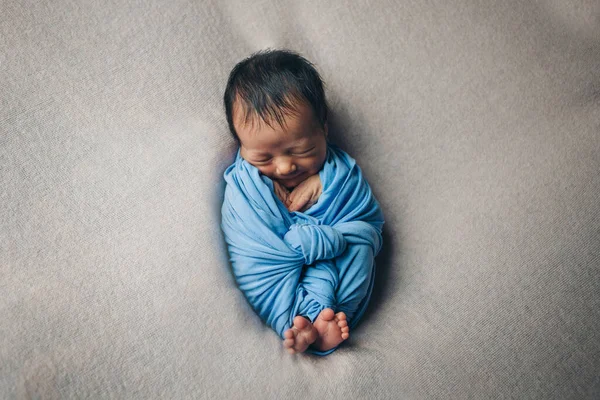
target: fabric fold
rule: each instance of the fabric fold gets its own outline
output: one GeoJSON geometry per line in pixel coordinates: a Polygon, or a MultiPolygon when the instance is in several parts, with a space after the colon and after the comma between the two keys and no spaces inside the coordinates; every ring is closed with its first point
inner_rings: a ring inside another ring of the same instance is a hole
{"type": "Polygon", "coordinates": [[[332,259],[340,255],[346,249],[346,242],[341,232],[334,228],[326,225],[293,224],[285,235],[284,240],[290,247],[298,251],[302,254],[307,265],[313,264],[316,261],[321,260],[332,259]]]}

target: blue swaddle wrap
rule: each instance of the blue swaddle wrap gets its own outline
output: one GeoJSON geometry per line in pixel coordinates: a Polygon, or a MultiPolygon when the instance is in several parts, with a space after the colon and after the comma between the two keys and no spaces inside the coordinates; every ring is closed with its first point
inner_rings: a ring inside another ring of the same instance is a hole
{"type": "MultiPolygon", "coordinates": [[[[324,307],[346,312],[350,329],[356,324],[364,312],[371,294],[374,278],[374,256],[379,252],[382,242],[383,215],[378,204],[354,159],[337,147],[329,144],[326,160],[319,174],[323,189],[317,203],[306,211],[290,213],[274,192],[272,180],[260,173],[258,169],[243,159],[238,151],[235,162],[225,171],[226,188],[222,212],[222,227],[227,245],[234,275],[240,288],[256,312],[283,338],[283,333],[290,328],[296,315],[306,315],[313,321],[324,307]]],[[[311,351],[324,356],[333,350],[325,352],[311,351]]]]}

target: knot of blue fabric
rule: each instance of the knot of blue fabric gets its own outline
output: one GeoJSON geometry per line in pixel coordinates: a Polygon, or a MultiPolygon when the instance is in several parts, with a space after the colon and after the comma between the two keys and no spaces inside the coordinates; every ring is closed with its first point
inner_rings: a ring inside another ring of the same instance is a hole
{"type": "Polygon", "coordinates": [[[319,260],[333,259],[343,253],[346,248],[347,243],[342,233],[330,226],[304,223],[297,223],[290,226],[288,231],[283,238],[285,243],[295,251],[303,256],[306,264],[310,265],[319,260]]]}

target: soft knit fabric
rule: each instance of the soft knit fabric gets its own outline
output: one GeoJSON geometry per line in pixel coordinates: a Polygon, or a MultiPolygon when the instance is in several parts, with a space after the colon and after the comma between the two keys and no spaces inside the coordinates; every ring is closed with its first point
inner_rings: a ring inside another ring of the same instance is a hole
{"type": "MultiPolygon", "coordinates": [[[[235,161],[226,171],[224,175],[227,184],[222,209],[222,227],[227,244],[234,275],[240,288],[260,317],[282,337],[285,331],[291,327],[295,316],[302,315],[313,321],[325,307],[346,313],[350,328],[354,327],[361,317],[368,303],[374,280],[374,256],[381,250],[383,217],[380,207],[354,159],[337,147],[329,144],[326,161],[319,174],[324,189],[316,204],[304,212],[290,212],[274,193],[272,180],[261,173],[238,154],[235,161]]],[[[334,349],[324,352],[308,350],[321,355],[329,354],[334,349]]]]}

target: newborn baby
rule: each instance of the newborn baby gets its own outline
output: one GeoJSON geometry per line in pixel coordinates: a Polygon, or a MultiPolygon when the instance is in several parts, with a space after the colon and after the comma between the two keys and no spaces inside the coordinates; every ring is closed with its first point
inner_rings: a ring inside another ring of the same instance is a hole
{"type": "Polygon", "coordinates": [[[236,161],[225,171],[226,189],[222,213],[222,225],[235,277],[240,287],[255,310],[282,338],[284,349],[293,354],[307,351],[322,355],[328,354],[349,337],[350,329],[362,315],[370,297],[374,278],[374,257],[380,249],[383,218],[380,208],[354,160],[339,148],[327,143],[327,106],[321,78],[312,65],[304,58],[292,52],[278,50],[257,53],[237,64],[230,74],[224,98],[226,113],[230,130],[239,145],[236,161]]]}

